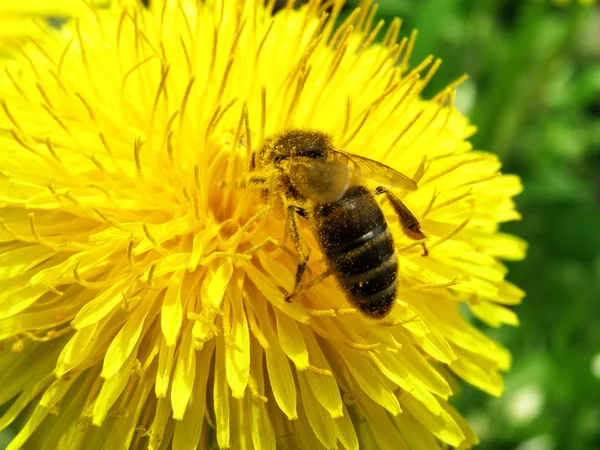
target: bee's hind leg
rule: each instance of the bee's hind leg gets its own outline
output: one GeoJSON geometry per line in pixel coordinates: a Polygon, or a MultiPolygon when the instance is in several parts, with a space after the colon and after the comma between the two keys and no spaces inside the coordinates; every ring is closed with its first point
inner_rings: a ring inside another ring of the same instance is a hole
{"type": "Polygon", "coordinates": [[[307,266],[309,255],[309,250],[305,242],[300,233],[298,222],[298,216],[306,217],[306,210],[295,205],[288,205],[286,209],[288,230],[294,244],[299,261],[296,272],[295,279],[295,283],[292,291],[285,296],[285,302],[291,302],[293,297],[299,292],[307,266]]]}
{"type": "MultiPolygon", "coordinates": [[[[397,215],[402,229],[406,236],[414,240],[423,241],[427,238],[420,228],[420,223],[414,215],[398,197],[384,187],[379,187],[374,191],[378,195],[385,194],[392,207],[397,215]]],[[[423,252],[422,256],[428,256],[429,252],[424,242],[422,242],[423,252]]]]}
{"type": "Polygon", "coordinates": [[[326,271],[322,273],[317,277],[313,279],[307,284],[306,288],[307,290],[320,283],[333,274],[332,273],[328,268],[326,271]]]}

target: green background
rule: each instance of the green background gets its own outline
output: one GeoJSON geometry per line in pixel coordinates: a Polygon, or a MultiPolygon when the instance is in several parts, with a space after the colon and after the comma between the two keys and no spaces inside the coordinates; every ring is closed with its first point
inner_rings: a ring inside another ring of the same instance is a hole
{"type": "MultiPolygon", "coordinates": [[[[475,148],[496,152],[502,159],[505,172],[521,175],[526,191],[515,199],[524,220],[504,225],[502,230],[524,237],[530,244],[527,260],[509,264],[509,279],[528,292],[524,302],[516,308],[521,321],[520,328],[487,329],[488,333],[513,352],[513,368],[505,377],[506,389],[502,398],[493,398],[465,384],[454,403],[466,416],[481,439],[480,449],[557,450],[600,449],[600,193],[598,176],[600,167],[600,8],[566,1],[552,3],[546,0],[380,0],[379,17],[389,22],[395,15],[403,18],[403,35],[417,27],[419,35],[411,61],[414,65],[431,53],[444,61],[424,96],[431,95],[466,71],[471,78],[457,92],[457,104],[479,129],[473,140],[475,148]]],[[[359,0],[349,0],[348,12],[359,0]]]]}

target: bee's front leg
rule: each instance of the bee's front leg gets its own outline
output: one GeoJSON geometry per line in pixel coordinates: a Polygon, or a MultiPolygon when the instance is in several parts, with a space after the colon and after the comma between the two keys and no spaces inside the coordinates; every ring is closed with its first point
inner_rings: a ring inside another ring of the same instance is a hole
{"type": "MultiPolygon", "coordinates": [[[[260,173],[253,173],[245,178],[239,180],[233,183],[235,188],[245,188],[249,187],[258,188],[268,187],[269,184],[272,177],[271,174],[259,172],[260,173]]],[[[231,185],[227,181],[223,180],[218,183],[219,190],[231,185]]]]}
{"type": "Polygon", "coordinates": [[[293,297],[299,292],[304,275],[306,270],[309,257],[309,249],[300,233],[298,222],[298,216],[302,217],[306,217],[306,211],[302,208],[295,205],[288,205],[286,209],[287,223],[288,229],[294,244],[299,261],[296,272],[295,283],[292,291],[285,296],[285,302],[291,302],[293,297]]]}

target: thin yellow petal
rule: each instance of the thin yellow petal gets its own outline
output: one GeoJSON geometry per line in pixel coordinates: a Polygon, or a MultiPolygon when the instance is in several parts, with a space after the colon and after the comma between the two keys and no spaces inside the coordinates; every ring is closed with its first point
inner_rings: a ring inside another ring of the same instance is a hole
{"type": "Polygon", "coordinates": [[[111,442],[113,448],[123,450],[128,450],[134,437],[140,416],[146,404],[146,400],[152,389],[153,380],[152,373],[156,366],[152,366],[151,369],[141,374],[141,377],[134,383],[132,383],[133,395],[131,395],[130,400],[126,405],[122,405],[119,418],[110,423],[111,427],[106,427],[102,430],[107,432],[107,437],[105,442],[111,442]]]}
{"type": "Polygon", "coordinates": [[[429,430],[415,420],[407,413],[402,413],[393,418],[397,428],[402,435],[408,446],[412,450],[429,450],[440,449],[442,448],[439,443],[429,431],[429,430]]]}
{"type": "MultiPolygon", "coordinates": [[[[181,421],[176,422],[172,445],[174,450],[184,450],[197,448],[202,435],[202,427],[205,420],[207,382],[211,368],[209,362],[210,361],[213,347],[206,346],[201,352],[201,357],[197,359],[197,363],[196,376],[194,382],[193,393],[190,399],[186,413],[181,421]]],[[[191,329],[187,332],[191,332],[191,329]]]]}
{"type": "Polygon", "coordinates": [[[226,377],[225,368],[225,344],[222,339],[218,338],[216,342],[213,390],[215,423],[215,431],[218,444],[220,448],[230,448],[230,431],[229,385],[226,377]]]}
{"type": "Polygon", "coordinates": [[[182,325],[183,315],[183,311],[181,293],[181,285],[186,272],[185,270],[181,269],[175,272],[171,278],[170,283],[164,296],[161,312],[161,328],[166,339],[167,345],[171,346],[175,344],[182,325]]]}
{"type": "MultiPolygon", "coordinates": [[[[48,288],[41,286],[36,286],[32,287],[24,287],[14,292],[9,291],[11,290],[3,291],[3,295],[0,295],[0,311],[1,317],[5,320],[0,320],[0,324],[3,322],[7,322],[6,319],[11,317],[24,310],[37,301],[48,292],[48,288]]],[[[4,336],[8,332],[6,326],[0,325],[0,328],[4,332],[0,332],[0,339],[4,339],[10,335],[4,336]]]]}
{"type": "Polygon", "coordinates": [[[294,363],[298,370],[304,370],[309,364],[309,354],[303,337],[296,322],[286,314],[276,309],[275,313],[277,320],[277,335],[282,348],[286,354],[294,363]]]}
{"type": "Polygon", "coordinates": [[[115,375],[121,368],[138,344],[147,317],[155,303],[156,297],[156,293],[150,293],[146,297],[142,299],[128,319],[126,324],[123,326],[106,351],[101,377],[108,379],[115,375]]]}
{"type": "Polygon", "coordinates": [[[343,411],[343,405],[339,387],[328,362],[313,334],[304,327],[302,327],[302,334],[306,342],[310,356],[312,367],[317,368],[319,372],[310,369],[305,371],[305,375],[309,385],[312,390],[314,395],[321,406],[323,406],[334,419],[342,417],[343,411]],[[325,371],[332,375],[321,373],[321,371],[325,371]]]}
{"type": "Polygon", "coordinates": [[[149,429],[149,437],[148,450],[158,450],[164,443],[165,429],[171,416],[171,407],[169,398],[161,397],[163,398],[158,398],[157,403],[156,410],[152,424],[149,429]]]}
{"type": "Polygon", "coordinates": [[[100,426],[104,421],[110,409],[118,399],[121,394],[124,390],[130,378],[130,374],[136,359],[135,353],[131,353],[123,365],[122,370],[118,372],[110,378],[105,380],[94,404],[92,412],[92,421],[95,426],[100,426]]]}
{"type": "Polygon", "coordinates": [[[449,363],[457,358],[451,347],[442,334],[437,331],[438,330],[432,329],[427,335],[425,339],[422,343],[423,350],[440,362],[449,363]]]}
{"type": "Polygon", "coordinates": [[[339,440],[347,450],[359,450],[359,443],[354,426],[345,405],[343,405],[343,415],[335,420],[336,432],[339,440]]]}
{"type": "Polygon", "coordinates": [[[58,402],[62,399],[65,394],[78,378],[78,376],[74,376],[67,380],[61,379],[55,380],[45,391],[42,397],[39,402],[40,406],[47,408],[51,408],[57,405],[58,402]]]}
{"type": "Polygon", "coordinates": [[[232,414],[231,418],[232,428],[236,431],[232,436],[232,442],[231,449],[252,450],[252,434],[251,430],[248,426],[249,414],[249,409],[247,403],[248,397],[241,399],[234,399],[231,406],[232,406],[231,412],[232,414]]]}
{"type": "Polygon", "coordinates": [[[243,396],[247,386],[250,372],[250,335],[245,313],[242,292],[242,280],[238,277],[232,282],[238,285],[229,291],[228,299],[231,306],[232,313],[230,339],[226,349],[227,356],[225,360],[227,380],[234,398],[240,398],[243,396]]]}
{"type": "Polygon", "coordinates": [[[393,415],[395,415],[401,412],[401,407],[396,397],[386,384],[380,372],[377,371],[375,365],[357,350],[344,348],[340,348],[340,353],[350,371],[363,391],[377,403],[387,410],[393,415]]]}
{"type": "Polygon", "coordinates": [[[49,409],[40,406],[36,406],[25,424],[21,428],[19,432],[9,444],[6,448],[6,450],[17,450],[23,447],[25,443],[37,427],[44,419],[49,413],[49,409]]]}
{"type": "Polygon", "coordinates": [[[366,419],[371,428],[374,440],[377,442],[379,448],[384,449],[392,449],[410,450],[400,432],[396,427],[391,416],[387,414],[374,402],[369,399],[361,399],[361,404],[364,408],[366,419]]]}
{"type": "Polygon", "coordinates": [[[477,354],[474,354],[461,349],[455,349],[459,358],[449,365],[452,370],[467,381],[492,395],[498,396],[502,393],[504,386],[502,379],[499,374],[499,368],[494,360],[487,359],[477,354]]]}
{"type": "Polygon", "coordinates": [[[24,246],[0,253],[0,280],[4,280],[20,274],[42,263],[52,257],[55,253],[52,249],[39,245],[24,246]]]}
{"type": "Polygon", "coordinates": [[[171,393],[171,402],[173,410],[173,418],[176,420],[182,420],[187,409],[192,392],[196,375],[196,361],[198,357],[203,360],[204,365],[208,366],[212,352],[212,346],[208,346],[196,354],[192,344],[192,338],[191,334],[193,323],[189,321],[183,333],[183,337],[179,349],[179,353],[175,367],[175,371],[173,377],[171,393]],[[211,349],[209,353],[208,349],[211,349]]]}
{"type": "Polygon", "coordinates": [[[491,326],[498,327],[504,324],[515,326],[519,326],[519,321],[515,312],[500,305],[496,305],[491,303],[482,303],[474,305],[469,305],[473,314],[491,326]]]}
{"type": "Polygon", "coordinates": [[[253,306],[258,312],[261,328],[265,335],[269,345],[265,350],[267,370],[275,399],[283,412],[287,415],[288,419],[292,420],[298,417],[296,410],[296,388],[290,367],[290,363],[282,349],[274,332],[271,326],[267,310],[268,306],[262,301],[257,301],[253,306]]]}
{"type": "Polygon", "coordinates": [[[99,331],[106,324],[102,322],[97,322],[93,324],[76,331],[65,346],[60,355],[57,363],[55,372],[57,377],[61,377],[79,364],[88,356],[97,340],[99,331]]]}
{"type": "Polygon", "coordinates": [[[81,329],[97,322],[104,318],[106,316],[122,302],[124,301],[123,293],[126,289],[126,283],[119,283],[100,294],[93,300],[85,305],[79,312],[72,322],[72,326],[76,329],[81,329]]]}
{"type": "Polygon", "coordinates": [[[407,412],[409,412],[426,428],[435,436],[444,442],[450,445],[455,446],[459,445],[465,438],[461,429],[449,414],[444,410],[436,417],[418,401],[408,393],[402,394],[402,402],[406,407],[407,412]]]}
{"type": "Polygon", "coordinates": [[[253,444],[255,449],[259,448],[267,450],[276,450],[277,444],[273,428],[271,424],[264,404],[261,400],[252,398],[249,396],[244,400],[250,404],[250,415],[249,420],[251,431],[253,444]]]}
{"type": "Polygon", "coordinates": [[[273,283],[268,280],[264,275],[255,268],[247,265],[246,270],[249,278],[264,297],[273,305],[292,318],[302,323],[308,322],[309,316],[298,306],[293,303],[288,303],[283,300],[283,294],[273,287],[273,283]]]}
{"type": "Polygon", "coordinates": [[[406,352],[398,352],[397,356],[399,363],[403,365],[412,372],[410,374],[417,374],[420,381],[433,393],[442,397],[448,397],[452,392],[447,382],[423,357],[412,345],[406,345],[402,347],[406,352]]]}
{"type": "Polygon", "coordinates": [[[155,391],[157,398],[161,399],[166,397],[168,391],[175,352],[175,346],[168,346],[165,338],[163,337],[160,344],[159,359],[156,380],[155,391]]]}
{"type": "MultiPolygon", "coordinates": [[[[52,375],[48,374],[36,382],[29,382],[21,393],[0,418],[0,426],[3,430],[16,419],[34,398],[41,393],[46,386],[52,382],[52,375]]],[[[29,434],[33,432],[33,430],[29,430],[29,434]]]]}
{"type": "Polygon", "coordinates": [[[215,318],[220,311],[223,298],[227,286],[233,274],[233,267],[230,261],[226,261],[215,270],[208,273],[204,279],[201,290],[201,301],[203,305],[201,313],[201,319],[195,322],[192,333],[194,341],[202,343],[211,338],[214,333],[214,327],[213,325],[215,318]]]}
{"type": "Polygon", "coordinates": [[[325,447],[329,449],[338,447],[336,446],[337,439],[335,423],[330,414],[320,405],[312,391],[310,386],[307,381],[305,373],[299,372],[297,375],[302,400],[301,404],[309,423],[317,437],[325,447]]]}

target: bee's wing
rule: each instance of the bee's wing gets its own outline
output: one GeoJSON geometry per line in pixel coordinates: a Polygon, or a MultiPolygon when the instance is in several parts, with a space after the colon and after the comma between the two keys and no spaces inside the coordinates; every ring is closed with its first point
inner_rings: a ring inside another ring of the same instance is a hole
{"type": "Polygon", "coordinates": [[[365,157],[336,150],[331,153],[338,164],[345,164],[355,173],[362,178],[378,182],[387,186],[409,191],[413,191],[417,189],[417,183],[409,177],[382,163],[365,157]]]}

